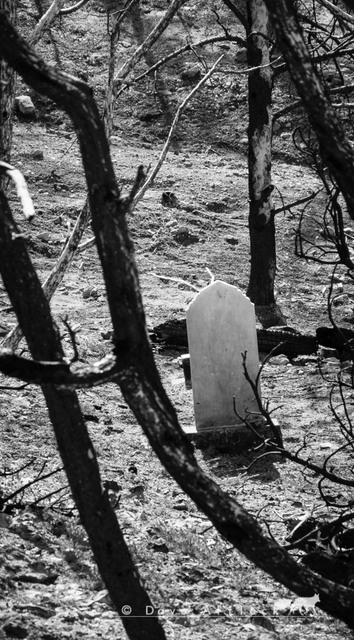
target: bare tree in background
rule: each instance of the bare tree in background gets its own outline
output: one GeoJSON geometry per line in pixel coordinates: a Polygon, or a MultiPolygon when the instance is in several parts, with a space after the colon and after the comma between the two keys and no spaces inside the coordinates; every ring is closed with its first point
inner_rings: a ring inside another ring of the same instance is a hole
{"type": "MultiPolygon", "coordinates": [[[[12,67],[2,58],[0,61],[0,160],[9,163],[11,159],[12,134],[13,124],[13,114],[15,94],[15,73],[12,67]]],[[[0,11],[6,15],[10,22],[15,23],[16,11],[16,0],[0,0],[0,11]]],[[[7,180],[5,174],[0,174],[0,188],[4,188],[7,180]]]]}
{"type": "Polygon", "coordinates": [[[166,468],[195,503],[209,518],[219,532],[253,562],[283,584],[302,596],[319,595],[319,607],[354,627],[354,590],[323,577],[296,562],[287,551],[270,538],[265,536],[256,520],[238,503],[207,477],[197,464],[191,445],[179,426],[175,412],[161,384],[146,331],[145,319],[132,245],[127,226],[126,217],[141,176],[129,197],[122,199],[115,178],[103,125],[90,90],[85,84],[47,66],[16,33],[4,14],[0,14],[0,52],[33,88],[51,98],[70,115],[78,135],[89,195],[93,229],[105,281],[114,334],[114,351],[105,361],[85,371],[76,370],[64,360],[61,344],[46,301],[25,249],[23,238],[17,232],[5,196],[1,195],[0,218],[0,266],[5,285],[26,337],[33,361],[5,352],[0,359],[3,371],[41,384],[71,489],[90,540],[99,569],[130,638],[164,638],[163,631],[157,620],[136,619],[125,615],[121,608],[124,593],[141,610],[149,600],[134,569],[114,513],[102,489],[93,445],[88,436],[74,388],[109,381],[117,383],[155,451],[166,468]]]}

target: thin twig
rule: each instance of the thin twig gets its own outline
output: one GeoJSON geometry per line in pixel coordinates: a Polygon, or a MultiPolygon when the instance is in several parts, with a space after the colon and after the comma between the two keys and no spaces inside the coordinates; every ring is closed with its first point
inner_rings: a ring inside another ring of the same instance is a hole
{"type": "Polygon", "coordinates": [[[180,116],[188,103],[212,75],[221,61],[224,57],[223,53],[217,60],[208,72],[185,98],[178,108],[176,113],[167,138],[159,158],[153,170],[149,175],[147,179],[135,197],[131,205],[130,209],[132,212],[139,201],[140,201],[144,194],[153,182],[163,163],[167,154],[173,136],[176,130],[180,116]]]}

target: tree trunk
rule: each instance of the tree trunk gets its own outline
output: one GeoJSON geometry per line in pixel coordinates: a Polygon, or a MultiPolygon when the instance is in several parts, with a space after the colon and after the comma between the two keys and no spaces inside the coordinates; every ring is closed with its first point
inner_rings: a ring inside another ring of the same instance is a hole
{"type": "MultiPolygon", "coordinates": [[[[165,634],[157,617],[145,614],[154,608],[142,583],[107,495],[103,492],[95,450],[89,436],[76,393],[72,390],[62,390],[46,384],[42,389],[74,500],[79,512],[81,523],[85,527],[97,565],[113,603],[122,620],[130,640],[165,640],[165,634]]],[[[27,252],[25,242],[14,222],[5,196],[0,190],[0,270],[4,284],[33,358],[39,360],[62,362],[64,356],[58,332],[51,316],[50,308],[27,252]]]]}
{"type": "Polygon", "coordinates": [[[269,11],[279,44],[288,67],[289,72],[306,109],[309,119],[318,139],[322,158],[336,182],[346,202],[350,217],[354,220],[354,151],[324,89],[318,74],[311,60],[293,4],[290,0],[264,0],[269,11]]]}
{"type": "MultiPolygon", "coordinates": [[[[2,58],[0,61],[0,161],[4,161],[10,163],[11,156],[13,115],[15,92],[15,73],[12,67],[2,58]]],[[[11,22],[15,24],[16,8],[15,0],[0,0],[0,11],[3,11],[11,22]]],[[[4,175],[0,175],[0,189],[4,189],[9,179],[4,175]]]]}
{"type": "Polygon", "coordinates": [[[275,303],[274,294],[274,284],[276,265],[275,230],[273,207],[271,193],[271,112],[272,72],[269,66],[268,19],[268,13],[263,0],[248,0],[248,16],[249,24],[247,54],[249,67],[256,68],[248,75],[248,95],[249,117],[248,139],[249,143],[248,161],[249,169],[249,222],[251,265],[250,277],[247,295],[257,305],[267,305],[275,303]]]}
{"type": "MultiPolygon", "coordinates": [[[[205,474],[198,465],[191,445],[179,425],[176,414],[162,386],[147,335],[144,312],[132,246],[124,214],[129,207],[129,201],[120,198],[102,122],[90,90],[85,84],[45,65],[17,34],[5,20],[0,19],[0,50],[32,87],[52,98],[68,112],[75,126],[79,140],[89,193],[92,222],[105,280],[114,333],[116,362],[122,392],[161,461],[184,490],[210,519],[221,534],[258,566],[300,595],[311,596],[318,593],[320,597],[319,607],[335,615],[354,627],[353,590],[342,585],[333,583],[301,565],[283,548],[272,539],[264,535],[258,523],[247,511],[205,474]]],[[[90,474],[85,473],[85,477],[79,482],[79,488],[84,488],[86,482],[90,482],[90,474]]],[[[12,245],[24,241],[12,234],[11,239],[12,245]]],[[[86,458],[91,463],[92,450],[88,446],[86,458]]],[[[61,442],[60,424],[55,425],[61,442]]],[[[33,355],[42,358],[44,353],[36,351],[33,355]]],[[[101,516],[101,509],[97,506],[96,518],[101,516]]],[[[63,405],[62,418],[66,418],[66,407],[63,405]]],[[[158,639],[161,635],[151,633],[151,638],[158,639]]],[[[76,426],[73,422],[71,432],[75,434],[76,426]]],[[[69,471],[74,473],[76,468],[70,466],[69,471]]],[[[102,541],[107,552],[107,541],[102,541]]],[[[114,547],[110,547],[112,560],[114,547]]],[[[38,340],[44,340],[40,332],[38,340]]],[[[52,388],[51,393],[60,392],[52,388]]]]}

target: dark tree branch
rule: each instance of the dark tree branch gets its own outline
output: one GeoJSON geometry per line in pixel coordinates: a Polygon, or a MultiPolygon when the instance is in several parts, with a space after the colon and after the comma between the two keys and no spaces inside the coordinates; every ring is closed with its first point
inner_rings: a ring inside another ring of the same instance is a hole
{"type": "MultiPolygon", "coordinates": [[[[164,640],[165,636],[158,619],[126,617],[121,608],[128,602],[134,607],[137,616],[145,616],[146,606],[152,605],[141,582],[111,505],[102,488],[94,447],[89,437],[76,394],[71,390],[63,390],[47,384],[42,388],[71,490],[83,524],[86,529],[98,567],[115,606],[122,619],[131,640],[148,640],[152,637],[164,640]]],[[[27,253],[24,240],[19,234],[4,194],[0,190],[0,270],[4,284],[33,358],[65,365],[63,352],[58,333],[52,319],[49,305],[27,253]]]]}
{"type": "Polygon", "coordinates": [[[160,67],[168,62],[172,59],[181,55],[187,51],[192,51],[198,47],[205,46],[209,44],[220,42],[230,41],[238,43],[241,46],[245,46],[245,41],[237,36],[214,36],[198,42],[194,43],[189,43],[185,45],[179,49],[166,56],[160,60],[147,70],[131,80],[128,84],[136,82],[153,73],[160,67]]]}
{"type": "Polygon", "coordinates": [[[45,362],[30,360],[16,355],[10,350],[2,350],[0,353],[0,370],[2,374],[20,379],[29,384],[45,385],[53,385],[58,388],[65,389],[89,388],[119,379],[120,374],[115,355],[107,356],[94,365],[85,365],[77,363],[72,371],[69,364],[62,362],[45,362]]]}
{"type": "MultiPolygon", "coordinates": [[[[119,196],[102,123],[90,91],[84,84],[47,67],[21,40],[8,22],[1,15],[0,24],[0,51],[32,87],[50,97],[70,115],[78,134],[89,193],[92,223],[105,280],[115,338],[115,351],[120,372],[120,386],[125,398],[161,461],[184,490],[210,519],[220,533],[259,567],[300,595],[320,594],[320,607],[354,626],[353,602],[354,590],[332,582],[299,565],[291,556],[272,540],[263,535],[260,527],[253,517],[204,473],[197,464],[191,445],[179,426],[176,414],[166,394],[159,378],[148,339],[135,262],[125,219],[126,206],[119,196]]],[[[101,494],[98,506],[96,493],[87,497],[87,487],[92,487],[92,477],[97,478],[93,449],[85,431],[84,441],[76,443],[81,451],[87,452],[85,461],[73,460],[68,452],[64,462],[72,477],[76,465],[80,470],[80,488],[86,488],[85,504],[80,506],[86,516],[90,504],[90,519],[94,514],[97,540],[92,529],[90,540],[97,558],[107,549],[110,532],[103,521],[103,511],[110,521],[113,517],[101,494]],[[84,464],[84,473],[79,468],[84,464]]],[[[63,355],[52,327],[48,339],[49,348],[43,348],[43,337],[47,335],[47,323],[53,327],[46,308],[42,319],[42,308],[37,309],[40,292],[33,297],[36,302],[30,310],[19,307],[15,293],[22,283],[8,281],[7,286],[12,292],[12,304],[26,326],[26,338],[31,344],[32,358],[39,360],[62,360],[63,355]],[[36,318],[36,322],[29,328],[27,317],[36,318]]],[[[74,449],[72,437],[82,433],[82,417],[77,415],[77,401],[72,392],[61,392],[49,386],[44,390],[60,446],[63,445],[63,423],[66,436],[70,433],[70,454],[74,449]]],[[[110,544],[110,572],[113,561],[118,563],[116,573],[122,580],[121,549],[116,550],[117,540],[110,544]]],[[[4,269],[9,261],[1,242],[0,260],[4,269]]],[[[155,640],[163,636],[157,628],[149,633],[155,640]]],[[[72,489],[74,496],[78,494],[77,480],[74,476],[72,489]]],[[[133,627],[134,620],[124,618],[125,625],[133,627]]],[[[142,621],[138,619],[140,628],[136,637],[142,638],[142,621]]],[[[12,270],[15,271],[16,261],[11,260],[12,270]]],[[[0,239],[6,230],[0,230],[0,239]]]]}
{"type": "Polygon", "coordinates": [[[290,0],[265,0],[277,35],[280,46],[293,81],[302,100],[312,126],[319,141],[321,156],[337,183],[346,202],[349,214],[354,220],[354,152],[343,128],[326,94],[318,74],[311,60],[293,4],[290,0]]]}

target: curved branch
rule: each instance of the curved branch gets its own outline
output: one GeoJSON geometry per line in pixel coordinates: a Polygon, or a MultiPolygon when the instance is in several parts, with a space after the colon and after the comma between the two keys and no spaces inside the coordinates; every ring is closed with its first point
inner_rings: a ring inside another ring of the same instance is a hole
{"type": "Polygon", "coordinates": [[[75,12],[81,8],[83,6],[89,2],[89,0],[79,0],[79,2],[78,2],[72,6],[67,8],[64,8],[59,11],[59,15],[68,15],[75,12]]]}
{"type": "Polygon", "coordinates": [[[121,68],[118,72],[115,78],[114,85],[116,90],[121,85],[122,81],[130,72],[157,40],[169,24],[172,18],[181,7],[188,0],[172,0],[165,14],[150,33],[141,45],[137,49],[131,57],[121,68]]]}
{"type": "MultiPolygon", "coordinates": [[[[62,281],[66,272],[72,261],[77,250],[80,250],[80,241],[88,223],[90,212],[87,200],[76,221],[71,234],[62,252],[52,270],[47,277],[43,284],[43,291],[49,301],[62,281]]],[[[0,347],[15,350],[22,338],[22,332],[18,323],[8,334],[1,343],[0,347]]],[[[93,243],[90,241],[86,241],[85,248],[88,246],[87,242],[93,243]]]]}
{"type": "Polygon", "coordinates": [[[148,75],[154,72],[163,65],[187,51],[195,49],[197,47],[205,46],[209,44],[226,41],[230,41],[238,43],[241,46],[245,46],[245,41],[241,38],[237,36],[231,37],[223,36],[216,36],[212,37],[199,41],[195,43],[189,43],[185,45],[179,49],[166,56],[161,60],[156,63],[147,70],[131,80],[131,83],[139,81],[148,75]]]}
{"type": "Polygon", "coordinates": [[[47,30],[61,11],[64,0],[53,0],[53,2],[45,13],[40,19],[34,28],[28,40],[30,45],[32,46],[36,45],[44,31],[47,30]]]}
{"type": "Polygon", "coordinates": [[[301,98],[319,142],[321,155],[338,185],[345,200],[350,217],[354,219],[354,152],[343,127],[338,118],[326,94],[318,74],[311,60],[293,4],[290,0],[264,0],[269,11],[276,34],[292,79],[301,98]]]}
{"type": "Polygon", "coordinates": [[[4,349],[0,351],[0,372],[4,375],[17,378],[30,384],[36,384],[41,386],[52,385],[62,389],[68,389],[87,388],[120,379],[120,372],[114,355],[109,355],[92,365],[77,364],[71,368],[68,363],[57,361],[37,361],[18,356],[8,349],[4,349]]]}
{"type": "Polygon", "coordinates": [[[328,0],[317,0],[317,2],[327,9],[333,15],[338,18],[339,18],[345,22],[354,25],[354,16],[351,15],[332,3],[328,0]]]}
{"type": "MultiPolygon", "coordinates": [[[[120,199],[102,123],[90,90],[86,85],[50,68],[29,49],[2,14],[0,22],[0,51],[32,87],[50,97],[70,115],[78,134],[89,193],[92,222],[106,285],[115,338],[115,351],[120,372],[120,387],[125,398],[161,461],[182,488],[208,517],[220,533],[260,568],[300,595],[311,596],[314,592],[320,594],[320,608],[354,626],[353,610],[354,590],[335,583],[298,564],[291,556],[272,540],[264,536],[258,523],[248,512],[204,473],[197,463],[192,446],[180,427],[175,411],[166,394],[158,374],[148,339],[136,267],[125,217],[127,204],[120,199]]],[[[61,419],[66,421],[67,391],[60,395],[49,387],[46,396],[51,403],[51,417],[57,427],[57,436],[61,438],[61,419]]],[[[51,359],[60,359],[60,353],[54,358],[58,346],[54,340],[51,359]]],[[[100,519],[101,508],[97,507],[97,527],[101,528],[100,519]]],[[[107,547],[104,530],[100,535],[103,546],[107,547]]],[[[90,447],[87,463],[92,463],[93,453],[90,447]]],[[[42,348],[38,355],[38,346],[34,357],[41,360],[42,348]]],[[[31,338],[38,345],[38,337],[35,333],[31,338]]],[[[28,326],[28,332],[34,331],[34,327],[28,326]]],[[[89,477],[80,482],[91,482],[89,477]]],[[[126,624],[135,622],[132,617],[126,624]]],[[[37,312],[37,318],[43,322],[37,312]]]]}

